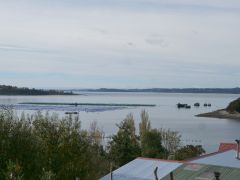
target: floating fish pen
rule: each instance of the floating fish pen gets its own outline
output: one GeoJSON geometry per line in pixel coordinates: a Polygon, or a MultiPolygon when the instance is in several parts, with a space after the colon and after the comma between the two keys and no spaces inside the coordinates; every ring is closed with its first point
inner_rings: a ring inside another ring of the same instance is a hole
{"type": "Polygon", "coordinates": [[[206,103],[205,102],[204,107],[211,107],[211,104],[210,103],[206,103]]]}
{"type": "Polygon", "coordinates": [[[76,115],[80,113],[77,112],[65,112],[66,115],[73,115],[71,114],[76,115]]]}
{"type": "Polygon", "coordinates": [[[186,104],[184,104],[178,103],[177,106],[179,109],[182,108],[190,109],[192,107],[190,105],[186,104]]]}
{"type": "Polygon", "coordinates": [[[69,103],[53,102],[24,102],[19,104],[34,105],[48,105],[59,106],[57,105],[61,106],[62,104],[62,106],[66,105],[73,106],[109,106],[126,107],[154,107],[157,105],[153,104],[123,104],[107,103],[69,103]]]}

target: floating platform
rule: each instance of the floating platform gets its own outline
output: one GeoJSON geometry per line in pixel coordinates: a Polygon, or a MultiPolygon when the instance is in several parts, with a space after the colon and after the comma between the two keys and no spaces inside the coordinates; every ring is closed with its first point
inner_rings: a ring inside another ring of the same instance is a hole
{"type": "Polygon", "coordinates": [[[107,106],[124,107],[154,107],[157,105],[153,104],[123,104],[107,103],[63,103],[47,102],[22,102],[24,103],[20,103],[18,104],[29,105],[56,105],[54,106],[60,105],[58,106],[62,105],[79,106],[107,106]]]}

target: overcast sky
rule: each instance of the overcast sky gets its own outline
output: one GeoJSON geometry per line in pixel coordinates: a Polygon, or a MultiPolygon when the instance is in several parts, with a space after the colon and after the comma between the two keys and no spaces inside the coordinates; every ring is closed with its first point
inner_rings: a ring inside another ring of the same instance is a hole
{"type": "Polygon", "coordinates": [[[240,85],[240,0],[128,0],[0,0],[0,84],[5,84],[30,87],[63,88],[93,88],[106,87],[119,88],[184,87],[236,87],[240,85]]]}

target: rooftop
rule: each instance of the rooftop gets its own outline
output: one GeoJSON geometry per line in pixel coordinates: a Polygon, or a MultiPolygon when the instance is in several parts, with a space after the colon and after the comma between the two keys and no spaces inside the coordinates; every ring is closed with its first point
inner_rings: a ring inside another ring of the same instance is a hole
{"type": "MultiPolygon", "coordinates": [[[[113,179],[116,180],[151,180],[155,179],[154,175],[154,171],[157,166],[158,168],[158,177],[161,178],[165,177],[167,175],[182,165],[184,163],[182,163],[178,161],[171,161],[158,159],[142,158],[138,158],[134,160],[114,171],[113,172],[113,179]]],[[[99,179],[102,180],[109,180],[110,178],[110,174],[109,174],[99,179]]]]}
{"type": "MultiPolygon", "coordinates": [[[[205,155],[185,161],[164,160],[160,159],[146,158],[141,157],[134,160],[130,162],[116,170],[112,174],[114,180],[151,180],[155,179],[154,172],[155,168],[158,167],[158,171],[157,174],[159,179],[164,180],[169,180],[169,175],[172,171],[173,173],[174,180],[215,180],[214,172],[220,172],[221,174],[220,180],[237,180],[236,177],[240,178],[240,160],[236,158],[237,146],[235,143],[221,143],[219,147],[219,151],[205,155]]],[[[99,180],[110,180],[110,174],[109,174],[99,180]]]]}
{"type": "MultiPolygon", "coordinates": [[[[223,180],[239,180],[240,174],[240,170],[237,168],[226,167],[210,165],[202,164],[185,164],[173,171],[173,179],[176,180],[215,180],[215,177],[214,172],[219,172],[220,174],[220,179],[223,180]]],[[[168,175],[161,179],[162,180],[169,180],[169,175],[168,175]]]]}
{"type": "Polygon", "coordinates": [[[190,161],[190,162],[195,163],[203,164],[214,165],[228,167],[240,168],[240,160],[236,158],[236,151],[234,150],[226,150],[228,151],[224,151],[220,152],[210,155],[201,156],[195,159],[191,160],[190,161]]]}

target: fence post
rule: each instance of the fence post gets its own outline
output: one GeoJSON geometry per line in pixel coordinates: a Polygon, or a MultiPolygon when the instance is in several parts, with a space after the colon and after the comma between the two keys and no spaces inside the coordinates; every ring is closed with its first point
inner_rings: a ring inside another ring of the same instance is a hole
{"type": "Polygon", "coordinates": [[[156,167],[154,171],[155,179],[156,180],[158,180],[157,171],[158,171],[158,167],[156,167]]]}
{"type": "Polygon", "coordinates": [[[110,180],[113,180],[112,167],[112,163],[110,163],[110,180]]]}

